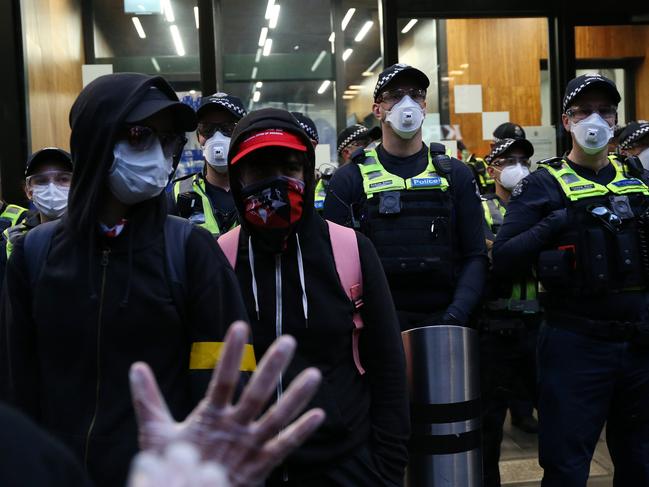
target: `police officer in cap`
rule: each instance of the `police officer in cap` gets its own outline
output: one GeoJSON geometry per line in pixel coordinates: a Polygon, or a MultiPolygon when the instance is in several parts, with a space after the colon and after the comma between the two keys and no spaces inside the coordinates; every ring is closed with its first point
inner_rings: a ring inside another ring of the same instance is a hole
{"type": "Polygon", "coordinates": [[[621,97],[613,81],[598,74],[580,76],[570,81],[564,94],[562,120],[564,128],[571,135],[573,147],[565,156],[543,161],[538,169],[514,188],[503,226],[498,233],[493,249],[494,271],[512,277],[520,276],[534,268],[545,292],[541,296],[547,323],[540,328],[537,352],[538,362],[539,456],[544,472],[543,486],[586,487],[591,458],[604,425],[607,429],[607,443],[615,468],[614,486],[649,485],[649,326],[649,264],[646,251],[649,245],[649,176],[637,159],[608,156],[607,145],[612,136],[621,97]]]}
{"type": "Polygon", "coordinates": [[[381,131],[380,127],[375,127],[369,129],[360,124],[355,124],[346,128],[339,133],[337,139],[337,150],[339,157],[341,166],[351,162],[353,153],[360,149],[364,149],[374,141],[381,139],[381,131]]]}
{"type": "Polygon", "coordinates": [[[632,122],[626,126],[619,136],[619,147],[623,154],[630,156],[636,156],[640,161],[645,169],[649,169],[649,122],[645,121],[639,121],[637,122],[632,122]]]}
{"type": "Polygon", "coordinates": [[[421,128],[425,114],[428,77],[420,70],[404,64],[396,64],[381,72],[374,93],[373,114],[381,122],[382,142],[376,149],[360,153],[351,164],[341,167],[332,178],[325,203],[324,217],[338,223],[357,227],[373,241],[386,272],[403,330],[423,325],[444,323],[466,325],[482,293],[487,264],[480,199],[471,171],[462,163],[445,155],[445,147],[440,144],[431,144],[430,148],[423,144],[421,128]]]}
{"type": "Polygon", "coordinates": [[[300,112],[291,112],[298,122],[300,126],[308,136],[314,148],[319,144],[319,136],[315,122],[311,118],[300,112]]]}
{"type": "Polygon", "coordinates": [[[231,135],[237,122],[247,113],[239,97],[221,93],[217,93],[202,99],[197,112],[198,120],[197,135],[198,141],[202,148],[205,164],[202,172],[180,178],[173,182],[172,199],[170,206],[170,213],[183,217],[206,229],[216,237],[232,228],[238,224],[236,209],[230,193],[230,185],[227,170],[227,157],[231,135]]]}
{"type": "MultiPolygon", "coordinates": [[[[466,162],[472,170],[477,183],[480,190],[481,194],[492,194],[495,190],[495,182],[487,170],[487,164],[483,158],[479,157],[472,153],[467,157],[466,162]]],[[[499,125],[493,132],[493,141],[490,145],[491,149],[500,141],[506,139],[525,139],[525,132],[521,126],[510,122],[506,122],[499,125]]]]}
{"type": "MultiPolygon", "coordinates": [[[[508,407],[512,410],[512,424],[527,432],[535,432],[538,426],[532,415],[532,404],[530,400],[535,396],[535,349],[537,333],[541,318],[540,308],[537,298],[537,283],[531,274],[513,281],[492,276],[488,279],[485,294],[486,298],[480,319],[481,367],[483,455],[484,487],[500,487],[499,461],[504,422],[508,407]]],[[[488,174],[495,180],[495,193],[484,196],[482,201],[486,224],[485,235],[489,248],[502,225],[511,191],[523,178],[530,174],[530,160],[534,151],[532,144],[525,139],[504,138],[496,142],[490,154],[485,157],[488,174]]]]}

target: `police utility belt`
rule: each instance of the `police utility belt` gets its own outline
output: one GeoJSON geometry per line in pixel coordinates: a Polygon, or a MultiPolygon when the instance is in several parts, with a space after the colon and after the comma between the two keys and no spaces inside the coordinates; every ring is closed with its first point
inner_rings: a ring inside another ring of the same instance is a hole
{"type": "Polygon", "coordinates": [[[545,290],[550,293],[562,296],[595,296],[611,293],[647,290],[649,271],[649,186],[640,178],[644,172],[636,159],[622,161],[611,155],[610,160],[616,171],[614,179],[605,186],[579,176],[565,160],[555,159],[540,164],[538,168],[548,171],[562,189],[567,201],[568,224],[551,248],[541,251],[537,265],[537,275],[545,290]]]}

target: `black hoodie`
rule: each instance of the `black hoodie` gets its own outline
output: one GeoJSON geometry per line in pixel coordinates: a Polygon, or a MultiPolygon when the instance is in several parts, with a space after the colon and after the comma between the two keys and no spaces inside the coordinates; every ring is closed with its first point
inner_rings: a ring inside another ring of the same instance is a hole
{"type": "MultiPolygon", "coordinates": [[[[267,252],[243,217],[236,270],[252,325],[255,352],[259,358],[279,334],[292,334],[297,340],[297,352],[283,378],[282,385],[284,389],[297,374],[307,367],[316,366],[323,372],[324,381],[310,407],[322,407],[327,413],[325,423],[309,440],[290,457],[285,467],[300,486],[329,479],[326,472],[356,455],[362,455],[362,449],[369,448],[373,464],[369,468],[379,472],[381,479],[365,476],[363,482],[344,485],[401,485],[407,460],[406,442],[409,436],[409,418],[404,356],[398,322],[389,289],[378,257],[370,241],[356,233],[362,267],[364,290],[362,314],[365,326],[360,339],[361,358],[367,374],[361,376],[355,366],[352,354],[353,307],[341,286],[334,262],[327,224],[314,210],[314,152],[308,137],[286,111],[266,109],[251,113],[239,122],[232,138],[230,160],[236,153],[236,146],[245,135],[263,128],[283,128],[302,137],[307,148],[308,164],[304,171],[305,184],[303,217],[287,242],[287,249],[279,254],[267,252]],[[249,258],[249,238],[252,233],[253,262],[249,258]],[[298,262],[303,264],[304,284],[300,279],[298,262]],[[257,299],[253,292],[253,278],[258,286],[257,299]],[[307,299],[307,310],[303,305],[303,292],[307,299]]],[[[232,193],[239,212],[244,214],[237,164],[229,166],[232,193]]]]}
{"type": "Polygon", "coordinates": [[[190,351],[196,342],[207,342],[206,349],[217,350],[229,325],[236,319],[247,319],[235,276],[209,233],[194,227],[188,237],[185,257],[187,277],[185,312],[180,312],[174,302],[166,273],[163,228],[166,217],[165,194],[130,207],[124,231],[118,237],[108,238],[99,229],[98,211],[105,193],[117,128],[149,87],[154,85],[174,99],[178,99],[164,79],[135,74],[119,74],[98,78],[81,92],[71,111],[71,149],[75,165],[68,212],[54,234],[47,260],[34,288],[30,286],[23,239],[17,242],[7,267],[7,278],[3,300],[3,362],[1,370],[9,375],[10,400],[65,443],[83,461],[96,485],[123,487],[130,459],[137,450],[136,428],[128,384],[129,366],[140,359],[150,364],[175,418],[182,420],[202,396],[212,370],[192,370],[190,351]]]}

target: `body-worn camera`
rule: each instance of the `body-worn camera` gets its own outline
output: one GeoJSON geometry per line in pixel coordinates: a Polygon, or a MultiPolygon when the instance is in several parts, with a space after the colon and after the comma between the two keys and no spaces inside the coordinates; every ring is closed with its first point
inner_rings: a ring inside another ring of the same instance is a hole
{"type": "Polygon", "coordinates": [[[177,212],[180,217],[188,219],[194,223],[199,224],[205,221],[202,201],[199,195],[190,191],[189,193],[182,193],[178,196],[177,203],[177,212]]]}
{"type": "Polygon", "coordinates": [[[629,201],[628,196],[613,196],[613,195],[609,197],[610,205],[612,210],[617,216],[623,220],[630,219],[634,219],[634,214],[629,201]]]}
{"type": "Polygon", "coordinates": [[[396,191],[388,191],[380,193],[379,208],[379,214],[384,215],[393,215],[401,213],[401,202],[400,193],[396,191]]]}

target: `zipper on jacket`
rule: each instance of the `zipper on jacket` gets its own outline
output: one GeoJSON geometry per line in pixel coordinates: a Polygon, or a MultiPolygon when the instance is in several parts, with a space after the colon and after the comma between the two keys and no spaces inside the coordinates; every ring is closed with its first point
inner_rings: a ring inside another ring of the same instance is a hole
{"type": "MultiPolygon", "coordinates": [[[[281,254],[277,254],[275,257],[275,275],[276,303],[275,301],[276,309],[275,325],[276,329],[276,338],[279,338],[282,334],[282,283],[281,260],[281,254]]],[[[279,401],[283,392],[283,376],[280,374],[277,390],[277,401],[279,401]]]]}
{"type": "Polygon", "coordinates": [[[99,308],[97,321],[96,362],[96,378],[95,401],[95,406],[93,415],[86,436],[84,456],[84,464],[87,470],[88,464],[88,457],[90,440],[97,418],[99,402],[100,382],[100,350],[101,352],[100,344],[103,309],[107,269],[109,261],[110,248],[102,249],[102,255],[100,264],[102,269],[101,284],[99,302],[99,308]]]}

